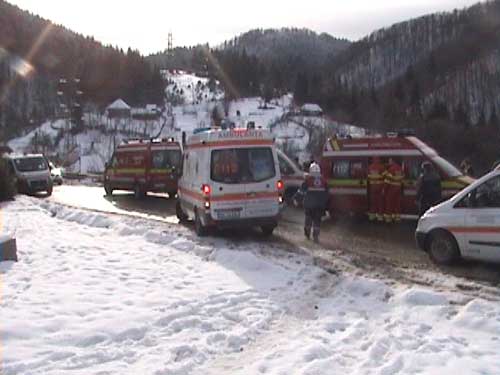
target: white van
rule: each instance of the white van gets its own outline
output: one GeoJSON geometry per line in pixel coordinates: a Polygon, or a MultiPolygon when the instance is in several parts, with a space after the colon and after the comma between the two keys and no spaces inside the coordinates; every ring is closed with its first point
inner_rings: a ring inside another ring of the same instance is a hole
{"type": "Polygon", "coordinates": [[[32,194],[40,192],[46,192],[47,196],[51,195],[53,191],[53,183],[48,162],[44,155],[40,154],[33,154],[17,155],[13,154],[7,156],[10,172],[16,181],[17,190],[19,193],[32,194]]]}
{"type": "Polygon", "coordinates": [[[242,226],[260,226],[265,235],[271,235],[277,224],[283,204],[283,190],[276,148],[271,133],[266,130],[246,129],[218,130],[208,129],[193,135],[188,139],[184,149],[182,172],[178,185],[177,217],[181,220],[194,219],[197,235],[206,235],[208,228],[220,228],[242,226]]]}
{"type": "Polygon", "coordinates": [[[419,247],[428,252],[430,256],[437,264],[450,264],[459,257],[470,258],[496,262],[500,262],[500,170],[495,170],[476,181],[448,200],[430,209],[420,218],[416,231],[416,240],[419,247]]]}
{"type": "Polygon", "coordinates": [[[305,180],[305,176],[304,173],[285,153],[278,149],[277,152],[281,176],[284,184],[284,193],[285,201],[289,201],[293,196],[296,192],[302,185],[305,180]]]}

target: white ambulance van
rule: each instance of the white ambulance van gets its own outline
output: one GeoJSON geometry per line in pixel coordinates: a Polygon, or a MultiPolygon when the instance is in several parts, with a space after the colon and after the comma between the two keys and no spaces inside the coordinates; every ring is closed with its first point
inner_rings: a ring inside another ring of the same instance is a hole
{"type": "Polygon", "coordinates": [[[416,231],[416,240],[419,247],[428,252],[432,260],[439,264],[450,264],[459,257],[476,259],[495,262],[500,262],[500,170],[496,169],[473,183],[448,200],[430,209],[420,218],[416,231]]]}
{"type": "Polygon", "coordinates": [[[196,233],[201,236],[206,235],[209,228],[227,228],[243,226],[259,226],[265,235],[271,235],[277,224],[283,204],[284,187],[281,178],[278,158],[273,136],[267,130],[253,129],[236,129],[226,130],[208,129],[194,134],[188,139],[184,148],[182,175],[178,184],[177,217],[182,221],[190,219],[194,220],[196,233]]]}

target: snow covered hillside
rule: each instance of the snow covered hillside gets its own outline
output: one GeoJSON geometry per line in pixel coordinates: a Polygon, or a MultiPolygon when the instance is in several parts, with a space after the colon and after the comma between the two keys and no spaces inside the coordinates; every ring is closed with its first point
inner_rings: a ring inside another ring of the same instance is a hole
{"type": "Polygon", "coordinates": [[[45,200],[21,197],[1,207],[6,231],[15,233],[18,241],[19,263],[0,262],[2,293],[0,313],[3,374],[197,374],[388,374],[499,373],[500,308],[497,302],[366,278],[348,273],[333,275],[315,266],[310,258],[276,242],[215,238],[197,239],[187,227],[68,208],[45,200]]]}
{"type": "MultiPolygon", "coordinates": [[[[223,102],[224,94],[217,82],[182,71],[163,72],[167,85],[165,91],[167,101],[164,111],[158,119],[147,120],[129,119],[109,119],[106,114],[86,113],[84,119],[86,130],[76,135],[62,134],[67,125],[64,119],[51,122],[47,122],[24,136],[10,141],[9,146],[17,152],[41,151],[53,156],[66,167],[66,171],[80,173],[99,173],[103,171],[105,163],[109,160],[116,146],[128,138],[173,137],[180,140],[183,132],[190,134],[194,129],[211,126],[214,107],[218,107],[219,113],[224,114],[223,102]]],[[[362,129],[340,124],[326,117],[293,115],[292,96],[289,94],[273,100],[266,107],[260,97],[244,98],[230,102],[227,109],[227,118],[238,126],[243,128],[250,121],[263,128],[270,128],[276,136],[277,144],[291,155],[298,156],[301,161],[309,160],[312,156],[308,147],[313,129],[344,134],[358,134],[362,129]]]]}

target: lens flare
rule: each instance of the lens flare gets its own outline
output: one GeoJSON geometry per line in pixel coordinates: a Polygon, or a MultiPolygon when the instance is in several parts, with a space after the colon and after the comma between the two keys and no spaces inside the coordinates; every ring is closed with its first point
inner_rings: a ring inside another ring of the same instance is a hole
{"type": "Polygon", "coordinates": [[[27,78],[33,71],[34,73],[34,67],[29,63],[25,60],[21,58],[17,58],[11,62],[10,67],[16,73],[23,78],[27,78]]]}

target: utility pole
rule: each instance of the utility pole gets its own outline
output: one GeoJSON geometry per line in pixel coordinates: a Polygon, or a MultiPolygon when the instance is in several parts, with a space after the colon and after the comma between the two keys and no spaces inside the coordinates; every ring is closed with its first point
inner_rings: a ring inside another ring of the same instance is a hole
{"type": "Polygon", "coordinates": [[[167,47],[167,51],[168,55],[171,55],[173,52],[173,35],[171,31],[169,31],[168,36],[167,47]]]}
{"type": "Polygon", "coordinates": [[[68,79],[64,78],[60,78],[58,82],[58,89],[57,94],[59,101],[60,117],[65,119],[65,126],[63,131],[64,141],[64,154],[67,156],[76,143],[72,130],[74,129],[78,131],[83,129],[83,119],[82,100],[83,92],[80,88],[80,84],[81,82],[79,78],[68,79]]]}

